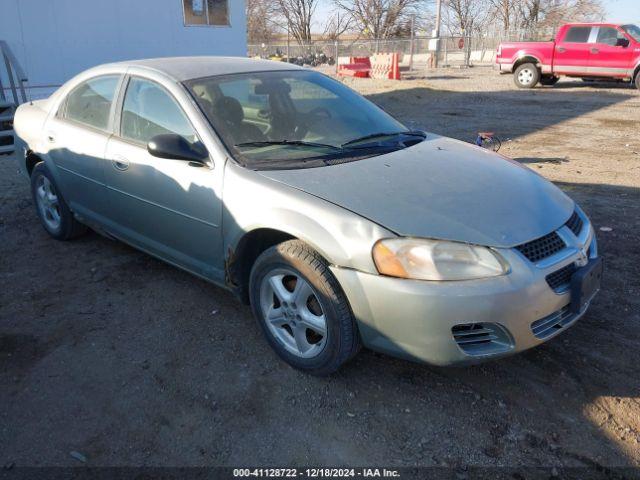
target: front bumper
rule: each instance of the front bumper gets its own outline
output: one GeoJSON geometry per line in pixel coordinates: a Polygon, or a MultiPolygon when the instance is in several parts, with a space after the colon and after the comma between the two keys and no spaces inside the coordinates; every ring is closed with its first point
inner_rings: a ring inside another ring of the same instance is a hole
{"type": "MultiPolygon", "coordinates": [[[[488,279],[458,282],[435,282],[401,279],[370,274],[333,266],[332,271],[342,286],[356,318],[364,345],[374,350],[435,365],[446,366],[472,363],[513,354],[534,347],[552,338],[577,321],[587,311],[588,302],[579,313],[571,313],[568,307],[571,299],[569,291],[556,292],[550,287],[545,278],[549,274],[578,260],[581,256],[578,248],[569,247],[536,265],[530,262],[514,249],[499,249],[512,268],[508,275],[488,279]],[[464,342],[470,339],[479,339],[484,331],[486,342],[464,342]]],[[[592,229],[589,224],[580,240],[581,245],[589,245],[589,258],[597,258],[597,246],[592,229]]]]}

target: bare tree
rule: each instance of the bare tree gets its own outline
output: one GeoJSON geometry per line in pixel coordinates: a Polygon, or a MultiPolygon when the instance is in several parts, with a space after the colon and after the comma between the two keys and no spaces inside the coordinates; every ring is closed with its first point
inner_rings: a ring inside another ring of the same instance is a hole
{"type": "Polygon", "coordinates": [[[341,15],[339,11],[329,16],[325,24],[322,37],[327,40],[335,40],[352,28],[354,22],[352,17],[348,15],[341,15]]]}
{"type": "Polygon", "coordinates": [[[278,20],[278,6],[274,0],[247,0],[246,6],[248,43],[269,43],[275,38],[281,29],[278,20]]]}
{"type": "Polygon", "coordinates": [[[547,0],[550,5],[547,7],[544,18],[541,23],[546,26],[556,28],[566,22],[575,22],[602,21],[606,15],[604,7],[601,0],[547,0]]]}
{"type": "Polygon", "coordinates": [[[311,28],[314,14],[319,1],[317,0],[275,0],[278,9],[278,13],[284,18],[290,33],[297,42],[301,45],[307,45],[311,44],[312,40],[311,28]]]}
{"type": "Polygon", "coordinates": [[[540,27],[556,28],[563,23],[572,22],[600,20],[604,17],[604,9],[601,0],[487,0],[494,17],[504,31],[508,31],[514,28],[522,28],[530,31],[540,27]]]}
{"type": "Polygon", "coordinates": [[[446,26],[451,33],[463,33],[471,34],[476,32],[485,24],[487,17],[488,4],[486,0],[448,0],[446,7],[449,9],[448,22],[446,26]]]}
{"type": "Polygon", "coordinates": [[[521,0],[517,6],[518,14],[520,21],[520,25],[521,27],[530,29],[538,25],[538,24],[542,19],[546,11],[546,7],[548,7],[549,1],[547,0],[521,0]]]}
{"type": "Polygon", "coordinates": [[[370,38],[383,39],[397,36],[405,31],[410,24],[412,16],[423,17],[429,0],[334,0],[334,4],[353,19],[354,25],[362,34],[370,38]]]}
{"type": "Polygon", "coordinates": [[[516,3],[522,0],[488,0],[497,21],[501,24],[502,28],[505,32],[510,30],[514,23],[514,18],[517,10],[516,7],[516,3]]]}

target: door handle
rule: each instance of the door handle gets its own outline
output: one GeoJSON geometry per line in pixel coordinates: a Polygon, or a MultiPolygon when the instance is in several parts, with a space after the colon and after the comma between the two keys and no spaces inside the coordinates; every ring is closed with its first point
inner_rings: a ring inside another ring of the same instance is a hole
{"type": "Polygon", "coordinates": [[[566,52],[566,49],[562,47],[558,47],[557,51],[560,53],[562,53],[566,52]]]}
{"type": "Polygon", "coordinates": [[[599,49],[595,48],[591,48],[591,50],[590,50],[592,54],[597,54],[599,53],[599,49]]]}
{"type": "Polygon", "coordinates": [[[115,169],[122,171],[126,171],[129,167],[129,162],[126,158],[118,156],[119,157],[114,157],[112,160],[112,164],[115,169]]]}

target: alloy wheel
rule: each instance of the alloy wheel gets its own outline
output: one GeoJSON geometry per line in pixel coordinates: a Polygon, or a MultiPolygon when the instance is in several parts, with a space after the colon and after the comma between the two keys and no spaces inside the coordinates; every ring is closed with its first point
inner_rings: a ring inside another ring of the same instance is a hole
{"type": "Polygon", "coordinates": [[[310,358],[319,355],[326,344],[327,332],[327,322],[318,295],[310,284],[298,273],[288,269],[281,268],[269,272],[262,280],[260,290],[260,306],[264,320],[271,334],[291,353],[302,358],[310,358]]]}
{"type": "Polygon", "coordinates": [[[51,230],[56,231],[61,227],[61,217],[59,200],[54,186],[46,176],[42,175],[37,179],[36,190],[36,202],[42,218],[45,223],[51,230]]]}

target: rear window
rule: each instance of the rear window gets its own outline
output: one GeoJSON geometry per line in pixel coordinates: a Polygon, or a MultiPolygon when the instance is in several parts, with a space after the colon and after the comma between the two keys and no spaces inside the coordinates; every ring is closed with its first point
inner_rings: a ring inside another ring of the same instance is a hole
{"type": "Polygon", "coordinates": [[[568,31],[565,37],[565,42],[576,43],[587,43],[589,39],[591,32],[591,27],[571,27],[568,31]]]}
{"type": "Polygon", "coordinates": [[[111,108],[117,86],[120,80],[120,75],[109,75],[91,79],[77,86],[67,97],[62,111],[59,116],[78,123],[102,130],[107,130],[111,108]]]}

